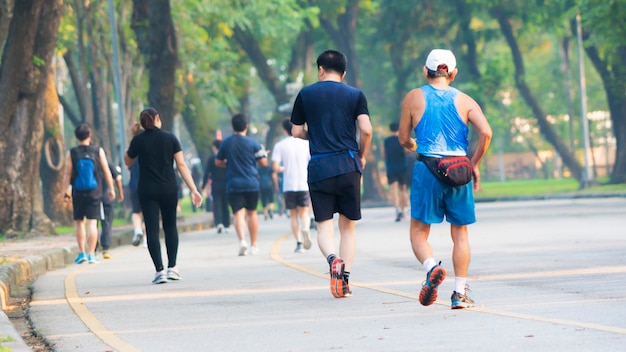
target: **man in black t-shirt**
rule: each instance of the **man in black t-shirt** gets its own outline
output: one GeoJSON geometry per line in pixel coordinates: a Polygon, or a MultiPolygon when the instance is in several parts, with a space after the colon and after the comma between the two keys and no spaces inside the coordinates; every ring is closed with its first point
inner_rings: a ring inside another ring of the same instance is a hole
{"type": "MultiPolygon", "coordinates": [[[[108,187],[105,182],[103,190],[103,194],[105,194],[102,198],[103,212],[103,216],[100,221],[101,225],[100,244],[102,247],[104,260],[112,258],[108,252],[112,242],[112,226],[114,218],[114,205],[113,200],[110,200],[106,195],[108,192],[108,187]]],[[[122,176],[120,170],[109,162],[108,161],[108,166],[117,189],[118,199],[122,203],[124,200],[124,194],[122,180],[122,176]]]]}
{"type": "Polygon", "coordinates": [[[401,221],[404,216],[404,212],[408,205],[408,200],[406,176],[406,149],[399,144],[398,135],[399,126],[398,122],[393,122],[388,126],[393,134],[384,139],[383,147],[383,153],[386,169],[386,174],[391,193],[393,206],[396,210],[396,222],[401,221]]]}
{"type": "Polygon", "coordinates": [[[302,89],[296,97],[291,117],[293,136],[309,140],[311,158],[308,167],[308,180],[311,200],[318,231],[318,245],[330,266],[330,286],[331,292],[335,298],[350,296],[351,292],[348,283],[356,246],[355,231],[355,221],[361,219],[360,200],[361,173],[365,164],[365,157],[372,139],[372,130],[366,98],[360,90],[342,83],[346,70],[346,58],[340,51],[328,50],[318,56],[317,61],[319,81],[302,89]],[[335,248],[333,215],[338,211],[341,242],[338,256],[335,248]],[[360,137],[357,142],[357,126],[360,137]],[[309,130],[304,130],[306,122],[309,130]]]}

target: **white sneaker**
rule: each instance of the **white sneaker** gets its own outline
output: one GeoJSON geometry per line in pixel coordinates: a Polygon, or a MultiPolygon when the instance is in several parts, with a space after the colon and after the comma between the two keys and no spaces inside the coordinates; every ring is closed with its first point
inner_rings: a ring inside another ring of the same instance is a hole
{"type": "Polygon", "coordinates": [[[167,269],[167,279],[170,280],[182,280],[182,278],[179,273],[176,267],[172,267],[167,269]]]}
{"type": "Polygon", "coordinates": [[[217,229],[217,233],[220,234],[224,231],[224,227],[223,224],[218,224],[217,229]]]}
{"type": "Polygon", "coordinates": [[[133,246],[138,246],[140,245],[143,238],[143,233],[139,232],[135,232],[133,238],[132,237],[132,242],[133,246]]]}
{"type": "Polygon", "coordinates": [[[309,229],[303,229],[301,230],[303,237],[303,248],[307,250],[311,248],[312,244],[310,237],[310,233],[309,229]]]}
{"type": "Polygon", "coordinates": [[[259,248],[255,246],[252,246],[250,249],[249,253],[252,255],[258,255],[260,252],[259,248]]]}
{"type": "Polygon", "coordinates": [[[238,255],[241,256],[245,256],[247,253],[248,246],[245,240],[241,240],[239,244],[239,250],[238,255]]]}
{"type": "Polygon", "coordinates": [[[162,284],[167,282],[167,280],[166,275],[164,270],[161,271],[156,273],[154,278],[152,282],[154,284],[162,284]]]}

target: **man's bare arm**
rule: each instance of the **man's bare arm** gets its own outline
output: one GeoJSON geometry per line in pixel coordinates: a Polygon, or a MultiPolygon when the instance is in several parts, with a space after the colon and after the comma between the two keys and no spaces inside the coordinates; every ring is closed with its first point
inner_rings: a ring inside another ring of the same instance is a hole
{"type": "Polygon", "coordinates": [[[423,94],[420,89],[412,89],[405,97],[402,103],[401,115],[399,124],[398,139],[401,145],[407,149],[415,151],[417,147],[416,141],[410,135],[417,124],[423,112],[423,94]]]}
{"type": "Polygon", "coordinates": [[[363,114],[357,116],[357,121],[360,133],[359,144],[359,156],[361,159],[362,167],[365,167],[365,159],[370,147],[373,133],[372,131],[372,127],[369,115],[363,114]]]}

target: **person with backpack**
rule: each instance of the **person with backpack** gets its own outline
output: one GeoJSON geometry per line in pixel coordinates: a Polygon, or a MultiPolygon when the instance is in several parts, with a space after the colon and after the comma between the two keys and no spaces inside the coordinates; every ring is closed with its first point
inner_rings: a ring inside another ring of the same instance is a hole
{"type": "Polygon", "coordinates": [[[73,209],[73,219],[75,220],[76,236],[79,252],[74,262],[80,264],[86,261],[90,264],[98,264],[95,252],[98,240],[97,222],[102,216],[103,181],[108,185],[107,197],[111,200],[115,199],[115,192],[113,179],[108,166],[108,162],[103,149],[91,144],[92,134],[90,127],[86,124],[82,124],[76,127],[74,134],[80,145],[70,149],[67,158],[67,165],[65,173],[65,182],[68,186],[64,198],[67,202],[72,201],[73,209]],[[70,191],[69,185],[73,186],[70,191]]]}

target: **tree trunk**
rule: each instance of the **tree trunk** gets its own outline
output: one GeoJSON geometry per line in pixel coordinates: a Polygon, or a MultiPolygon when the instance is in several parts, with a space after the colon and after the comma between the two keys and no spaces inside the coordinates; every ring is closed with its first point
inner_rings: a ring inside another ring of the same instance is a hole
{"type": "MultiPolygon", "coordinates": [[[[348,0],[345,12],[337,16],[334,21],[328,18],[325,13],[321,12],[319,16],[320,23],[330,38],[335,44],[338,50],[342,52],[347,58],[348,63],[346,69],[346,80],[349,85],[360,88],[362,84],[359,74],[358,66],[356,58],[355,40],[356,26],[359,7],[359,0],[348,0]],[[337,28],[334,26],[336,22],[337,28]]],[[[314,6],[315,1],[309,0],[309,3],[314,6]]]]}
{"type": "Polygon", "coordinates": [[[546,117],[545,113],[532,93],[525,80],[525,72],[522,54],[520,50],[512,28],[508,18],[505,13],[501,8],[497,7],[491,10],[491,14],[499,23],[501,31],[511,50],[512,55],[515,68],[515,80],[516,86],[521,95],[531,109],[538,123],[541,132],[548,142],[553,145],[565,164],[570,170],[573,176],[582,182],[582,178],[583,170],[581,165],[560,138],[546,117]]]}
{"type": "Polygon", "coordinates": [[[148,101],[150,105],[158,111],[162,120],[164,130],[172,130],[174,118],[176,114],[175,101],[175,73],[178,62],[178,55],[176,35],[172,19],[169,0],[133,0],[134,7],[132,23],[132,27],[135,32],[139,47],[146,59],[146,66],[149,72],[149,82],[148,101]]]}
{"type": "MultiPolygon", "coordinates": [[[[618,47],[614,52],[606,54],[607,58],[601,59],[597,46],[593,45],[585,47],[585,51],[601,77],[607,97],[613,128],[613,133],[616,139],[616,155],[614,167],[610,175],[610,183],[617,184],[626,182],[626,100],[623,99],[626,95],[626,88],[623,83],[626,79],[626,68],[622,66],[626,64],[626,46],[618,47]]],[[[583,37],[587,37],[586,33],[583,37]]]]}
{"type": "Polygon", "coordinates": [[[62,7],[62,0],[23,0],[16,3],[3,54],[0,70],[0,136],[0,158],[5,166],[0,171],[0,232],[6,236],[13,236],[34,233],[53,233],[52,224],[43,211],[40,183],[39,167],[43,137],[43,118],[45,103],[45,93],[48,82],[48,71],[52,62],[55,47],[62,7]]]}
{"type": "Polygon", "coordinates": [[[8,33],[9,28],[9,24],[10,24],[13,16],[13,12],[15,4],[15,0],[0,0],[0,43],[4,43],[8,33]]]}
{"type": "MultiPolygon", "coordinates": [[[[245,51],[256,70],[260,78],[268,90],[274,98],[277,106],[290,103],[290,98],[286,91],[286,87],[280,80],[273,69],[267,64],[268,60],[263,53],[257,40],[248,32],[243,31],[240,27],[235,27],[233,30],[234,34],[233,37],[240,47],[245,51]]],[[[274,113],[269,121],[267,121],[269,128],[266,136],[265,145],[268,150],[272,148],[277,136],[281,135],[280,128],[280,123],[285,116],[279,113],[274,113]]]]}
{"type": "Polygon", "coordinates": [[[45,110],[43,115],[44,125],[44,132],[42,154],[40,165],[41,180],[44,209],[45,214],[57,225],[63,225],[68,226],[73,223],[72,210],[70,203],[64,201],[64,196],[67,185],[64,182],[64,172],[66,164],[65,155],[65,147],[61,127],[59,121],[59,101],[56,88],[54,81],[54,70],[51,66],[45,96],[45,110]]]}
{"type": "Polygon", "coordinates": [[[215,139],[216,133],[217,116],[209,114],[206,109],[201,98],[198,94],[197,88],[191,74],[187,74],[185,81],[186,91],[184,96],[185,104],[185,108],[181,113],[183,121],[190,134],[199,156],[199,157],[204,164],[211,154],[212,148],[212,144],[215,139]]]}
{"type": "MultiPolygon", "coordinates": [[[[336,17],[337,29],[334,25],[333,22],[322,14],[318,16],[321,24],[331,40],[336,44],[338,50],[347,56],[346,80],[349,85],[360,88],[362,82],[360,78],[356,57],[355,40],[357,17],[359,9],[359,0],[348,0],[345,12],[336,17]]],[[[367,164],[370,165],[363,170],[363,193],[362,197],[363,201],[379,201],[384,199],[384,192],[380,178],[379,170],[376,166],[376,162],[374,154],[371,150],[367,157],[367,164]]],[[[376,144],[372,144],[373,149],[376,144]]]]}

